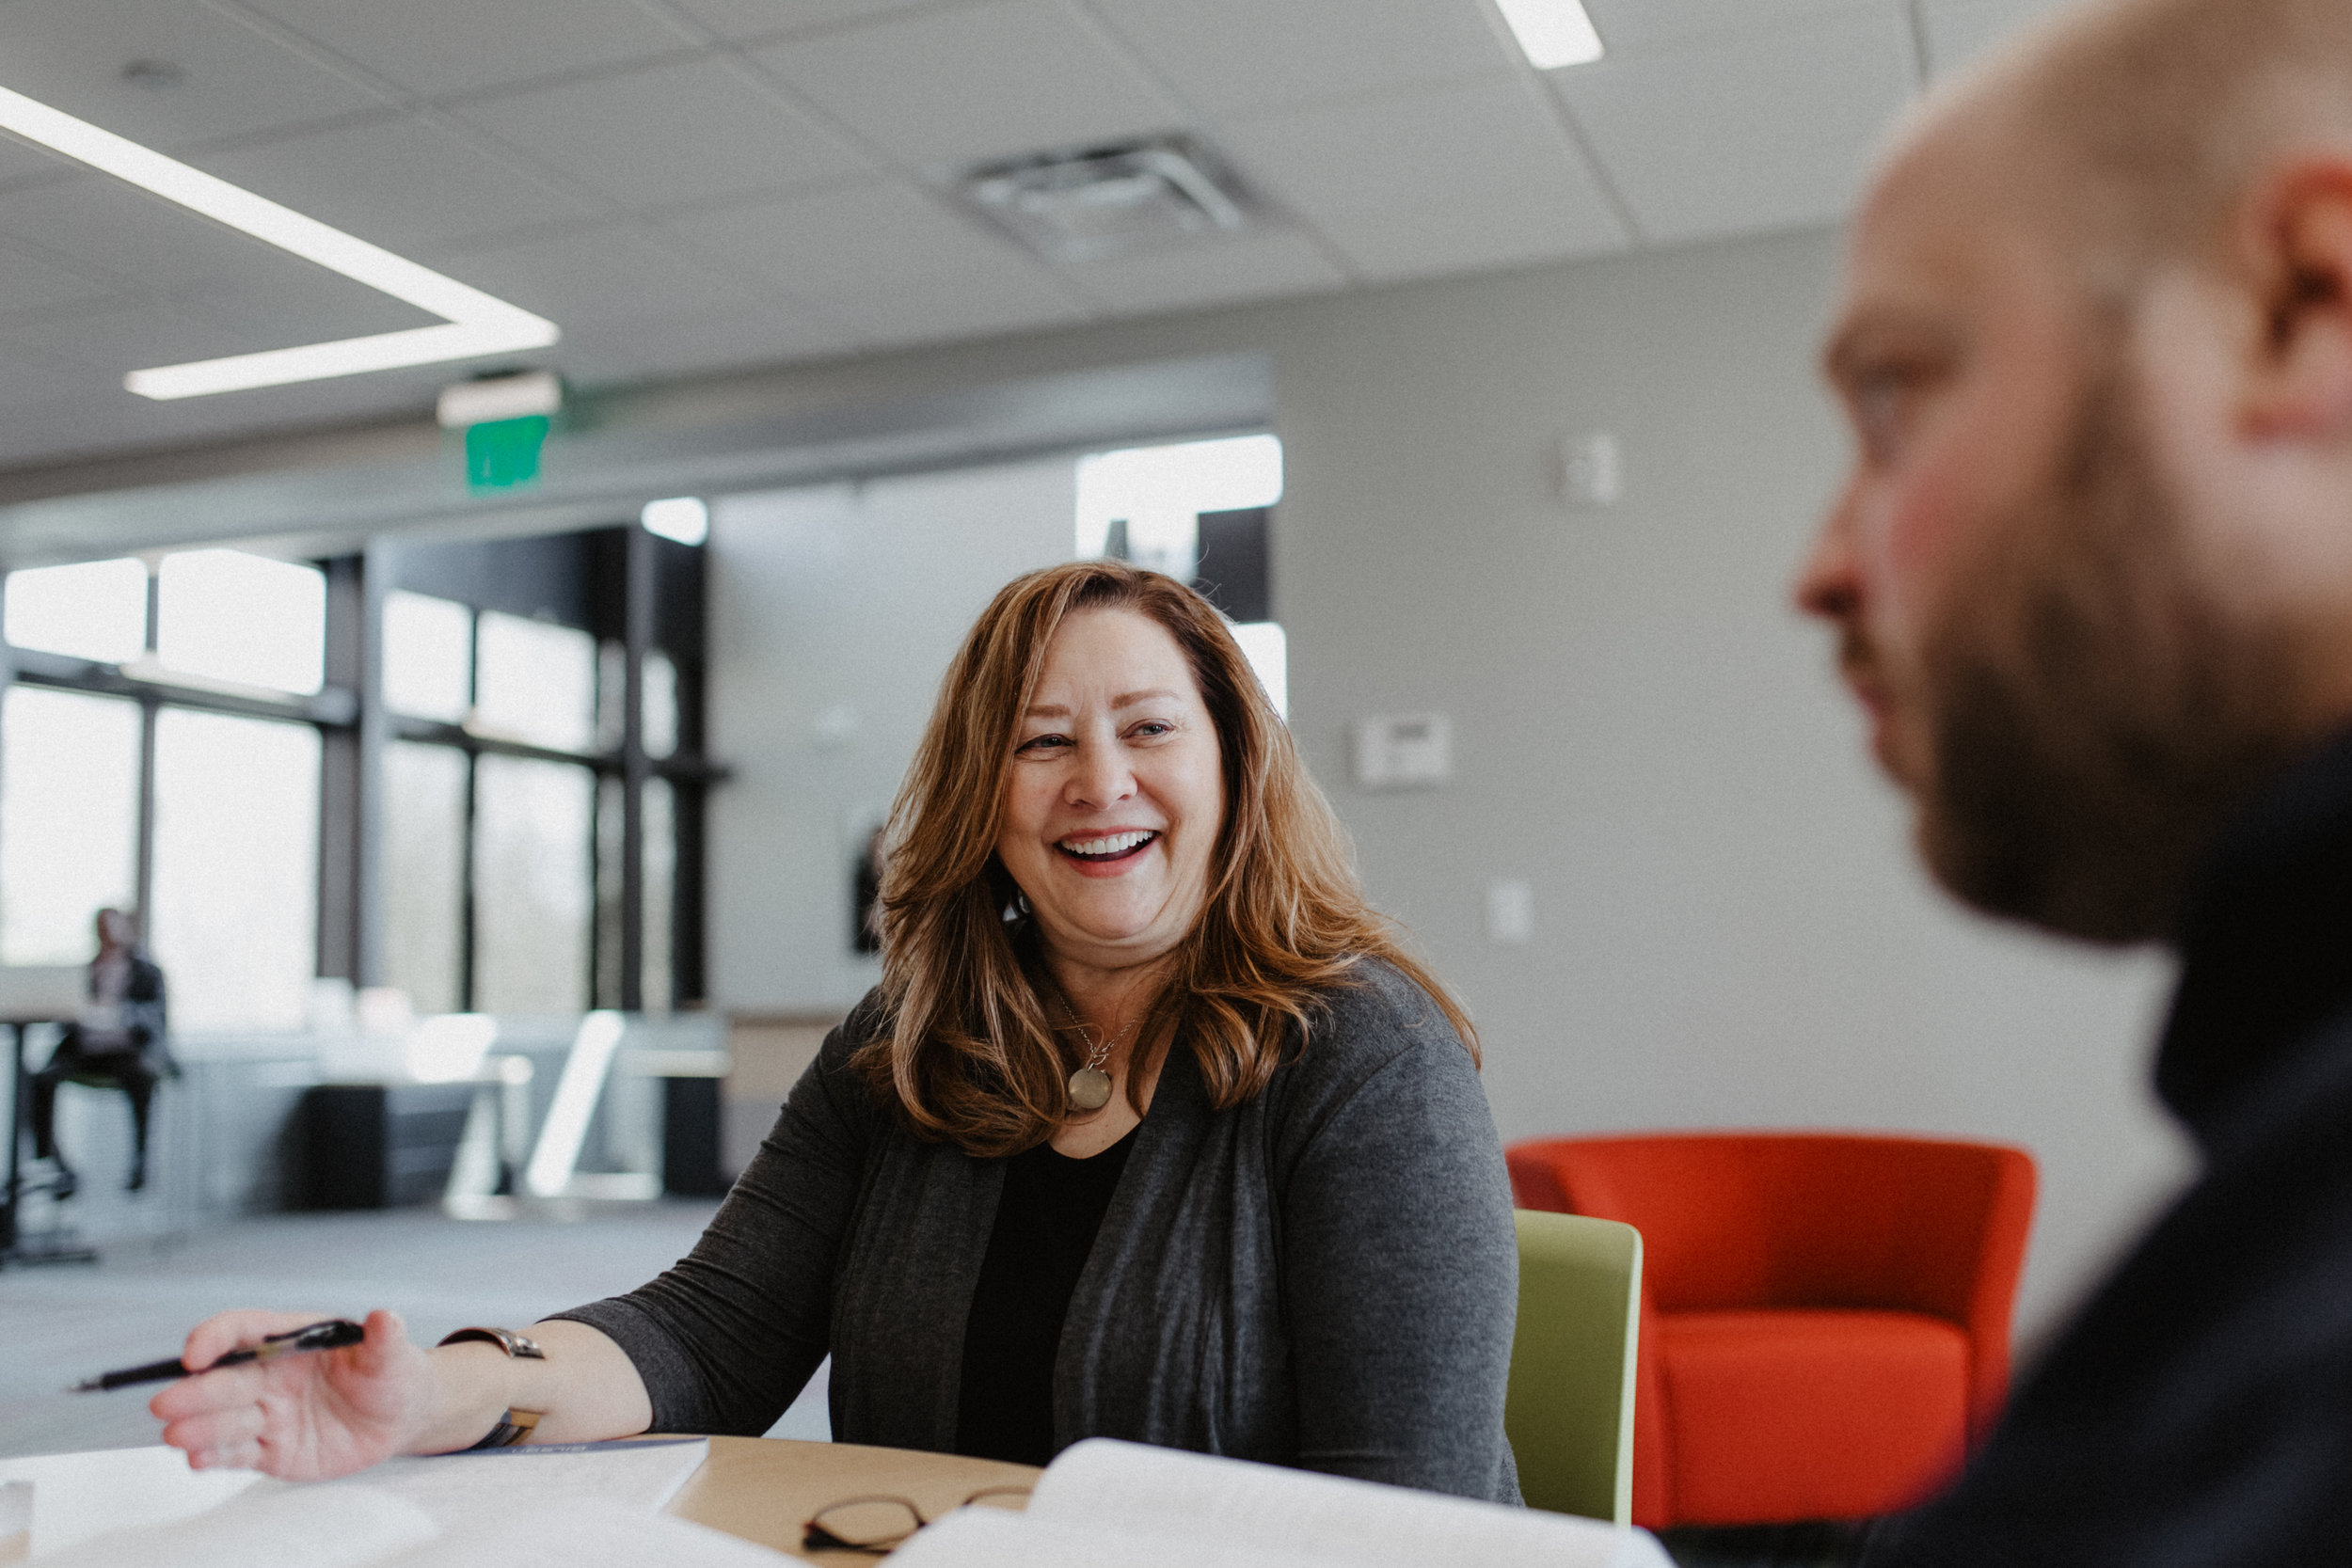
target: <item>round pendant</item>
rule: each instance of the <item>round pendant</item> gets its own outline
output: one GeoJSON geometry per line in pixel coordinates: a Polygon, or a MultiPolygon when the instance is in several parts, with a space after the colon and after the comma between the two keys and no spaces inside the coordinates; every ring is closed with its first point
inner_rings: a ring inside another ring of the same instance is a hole
{"type": "Polygon", "coordinates": [[[1108,1074],[1096,1068],[1083,1067],[1071,1073],[1068,1085],[1071,1101],[1080,1110],[1090,1113],[1099,1110],[1108,1103],[1112,1094],[1112,1081],[1108,1074]]]}

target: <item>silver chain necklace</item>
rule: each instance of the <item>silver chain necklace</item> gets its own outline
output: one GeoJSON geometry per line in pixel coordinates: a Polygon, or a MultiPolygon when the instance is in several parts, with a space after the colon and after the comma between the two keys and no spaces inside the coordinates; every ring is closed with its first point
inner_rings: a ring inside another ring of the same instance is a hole
{"type": "Polygon", "coordinates": [[[1088,1045],[1089,1053],[1085,1063],[1071,1073],[1067,1085],[1071,1101],[1081,1111],[1089,1115],[1107,1105],[1112,1094],[1113,1081],[1104,1068],[1110,1053],[1140,1021],[1141,1014],[1099,1043],[1073,1011],[1072,1023],[1088,1045]]]}

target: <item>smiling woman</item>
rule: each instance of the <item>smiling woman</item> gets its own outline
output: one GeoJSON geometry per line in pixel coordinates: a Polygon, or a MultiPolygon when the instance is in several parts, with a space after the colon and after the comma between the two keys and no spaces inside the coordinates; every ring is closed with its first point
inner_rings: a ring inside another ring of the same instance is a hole
{"type": "MultiPolygon", "coordinates": [[[[898,800],[883,899],[890,1034],[863,1058],[869,1072],[883,1066],[913,1126],[983,1155],[1018,1151],[1066,1122],[1070,1046],[1133,1034],[1134,1046],[1111,1059],[1133,1125],[1170,1039],[1179,998],[1211,1101],[1222,1110],[1263,1090],[1290,1029],[1306,1029],[1329,988],[1367,962],[1383,961],[1411,979],[1466,1043],[1475,1040],[1467,1020],[1401,950],[1357,888],[1343,835],[1222,619],[1200,595],[1159,574],[1094,561],[1036,573],[1009,585],[980,618],[944,682],[941,702],[898,800]]],[[[1057,1148],[1099,1141],[1059,1133],[1057,1148]]]]}
{"type": "MultiPolygon", "coordinates": [[[[208,1464],[249,1463],[292,1477],[346,1472],[388,1454],[512,1440],[537,1412],[533,1441],[567,1441],[652,1431],[760,1433],[829,1354],[835,1439],[1041,1463],[1082,1437],[1105,1435],[1487,1498],[1518,1497],[1502,1418],[1516,1306],[1516,1246],[1506,1175],[1463,1017],[1363,901],[1338,826],[1217,611],[1175,579],[1111,561],[1035,572],[1000,591],[953,661],[892,816],[882,896],[884,982],[829,1039],[693,1253],[646,1287],[534,1325],[527,1353],[472,1340],[421,1353],[380,1313],[359,1347],[187,1380],[156,1398],[167,1437],[208,1464]]],[[[189,1340],[190,1366],[293,1321],[249,1312],[212,1320],[189,1340]]]]}

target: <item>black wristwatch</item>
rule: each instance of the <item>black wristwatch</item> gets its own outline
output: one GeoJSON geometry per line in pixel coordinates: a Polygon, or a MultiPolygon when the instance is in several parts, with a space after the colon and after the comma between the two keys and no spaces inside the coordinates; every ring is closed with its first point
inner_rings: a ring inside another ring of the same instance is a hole
{"type": "MultiPolygon", "coordinates": [[[[453,1331],[437,1342],[437,1348],[461,1342],[481,1341],[498,1345],[510,1358],[545,1360],[545,1353],[532,1338],[514,1331],[501,1328],[472,1326],[453,1331]]],[[[521,1443],[531,1435],[544,1413],[509,1407],[488,1433],[469,1449],[480,1449],[504,1448],[521,1443]]]]}

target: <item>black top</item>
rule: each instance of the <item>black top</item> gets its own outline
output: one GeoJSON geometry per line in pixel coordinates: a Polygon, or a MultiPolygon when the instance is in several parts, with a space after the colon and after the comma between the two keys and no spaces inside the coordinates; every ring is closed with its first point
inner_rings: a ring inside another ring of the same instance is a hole
{"type": "Polygon", "coordinates": [[[961,1364],[956,1452],[1043,1466],[1055,1453],[1053,1402],[1055,1365],[1067,1312],[1132,1148],[1133,1131],[1107,1149],[1087,1159],[1063,1156],[1045,1143],[1008,1160],[996,1214],[967,1319],[961,1364]]]}
{"type": "Polygon", "coordinates": [[[2206,1169],[2089,1303],[2020,1390],[1991,1439],[1949,1494],[1879,1532],[1870,1563],[2005,1565],[2338,1564],[2352,1559],[2352,733],[2291,768],[2229,827],[2202,869],[2181,928],[2183,972],[2157,1062],[2158,1091],[2201,1148],[2206,1169]]]}

